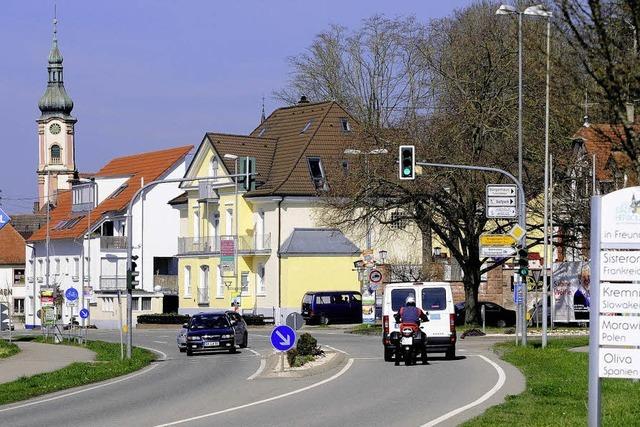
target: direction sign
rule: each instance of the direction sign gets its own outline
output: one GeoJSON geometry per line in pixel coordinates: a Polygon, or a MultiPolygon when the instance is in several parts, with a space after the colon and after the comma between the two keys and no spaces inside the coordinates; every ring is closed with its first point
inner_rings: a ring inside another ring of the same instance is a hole
{"type": "Polygon", "coordinates": [[[8,224],[11,219],[0,207],[0,229],[1,229],[7,224],[8,224]]]}
{"type": "Polygon", "coordinates": [[[631,314],[640,313],[640,286],[633,283],[616,283],[602,282],[600,286],[599,299],[600,312],[605,313],[612,313],[631,314]]]}
{"type": "Polygon", "coordinates": [[[601,251],[600,279],[607,281],[635,281],[640,275],[640,251],[601,251]]]}
{"type": "Polygon", "coordinates": [[[501,257],[503,258],[515,256],[516,252],[516,248],[509,246],[480,246],[480,257],[501,257]]]}
{"type": "Polygon", "coordinates": [[[502,206],[487,206],[486,210],[486,214],[487,218],[517,218],[517,211],[516,207],[502,206]]]}
{"type": "Polygon", "coordinates": [[[488,202],[487,203],[488,206],[516,206],[516,198],[515,196],[512,196],[508,197],[487,197],[488,202]]]}
{"type": "Polygon", "coordinates": [[[68,288],[65,292],[65,298],[69,301],[74,301],[78,299],[78,292],[75,288],[71,287],[72,288],[68,288]]]}
{"type": "Polygon", "coordinates": [[[286,325],[281,325],[274,328],[271,334],[270,338],[272,346],[278,351],[285,352],[292,348],[295,344],[296,338],[296,334],[294,330],[290,327],[286,325]]]}
{"type": "Polygon", "coordinates": [[[382,274],[379,270],[373,269],[372,269],[369,274],[369,281],[374,284],[379,284],[382,280],[382,274]]]}
{"type": "Polygon", "coordinates": [[[300,313],[294,312],[292,312],[287,316],[286,321],[286,325],[295,330],[298,330],[303,325],[304,321],[304,320],[300,313]]]}
{"type": "Polygon", "coordinates": [[[89,310],[85,308],[84,308],[80,310],[79,314],[82,319],[85,319],[89,317],[89,310]]]}
{"type": "Polygon", "coordinates": [[[495,234],[481,234],[480,237],[480,246],[506,246],[515,245],[516,243],[515,239],[511,235],[495,234]]]}
{"type": "Polygon", "coordinates": [[[640,349],[616,348],[599,348],[599,376],[611,378],[640,378],[640,349]]]}
{"type": "Polygon", "coordinates": [[[506,196],[517,196],[517,186],[514,184],[487,184],[486,189],[486,193],[488,197],[491,196],[503,197],[506,196]]]}
{"type": "Polygon", "coordinates": [[[640,346],[640,317],[634,316],[600,316],[600,345],[611,345],[640,346]]]}

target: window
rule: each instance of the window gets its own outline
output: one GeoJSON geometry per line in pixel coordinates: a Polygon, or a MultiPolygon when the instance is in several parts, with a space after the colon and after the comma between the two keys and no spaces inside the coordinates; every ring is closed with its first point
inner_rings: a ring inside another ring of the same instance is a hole
{"type": "Polygon", "coordinates": [[[314,184],[316,190],[328,190],[326,180],[322,163],[320,158],[317,158],[308,158],[309,171],[314,184]]]}
{"type": "Polygon", "coordinates": [[[38,268],[37,275],[38,277],[42,277],[43,273],[43,260],[38,260],[38,268]]]}
{"type": "Polygon", "coordinates": [[[55,275],[60,275],[61,273],[61,263],[60,259],[56,258],[54,262],[55,268],[55,275]]]}
{"type": "Polygon", "coordinates": [[[127,184],[123,184],[111,194],[110,199],[113,199],[120,195],[127,187],[127,184]]]}
{"type": "Polygon", "coordinates": [[[406,301],[407,297],[411,296],[415,298],[415,291],[412,289],[394,289],[391,294],[392,306],[392,311],[398,311],[400,307],[404,306],[406,301]]]}
{"type": "Polygon", "coordinates": [[[228,235],[229,236],[233,234],[233,209],[229,207],[226,211],[225,231],[226,235],[228,235]]]}
{"type": "Polygon", "coordinates": [[[422,291],[422,309],[426,311],[439,310],[444,310],[446,307],[446,293],[444,288],[424,288],[422,291]]]}
{"type": "Polygon", "coordinates": [[[132,298],[132,311],[139,311],[139,298],[132,298]]]}
{"type": "Polygon", "coordinates": [[[208,287],[208,279],[209,267],[205,265],[204,265],[200,267],[200,275],[199,288],[202,289],[207,289],[208,287]]]}
{"type": "Polygon", "coordinates": [[[112,297],[106,297],[102,299],[102,306],[103,312],[109,312],[113,313],[115,310],[114,302],[114,298],[112,297]]]}
{"type": "Polygon", "coordinates": [[[29,274],[29,280],[31,281],[33,278],[35,271],[34,260],[32,259],[30,260],[29,261],[29,268],[28,272],[29,274]]]}
{"type": "Polygon", "coordinates": [[[218,265],[216,273],[216,296],[219,298],[223,298],[224,294],[224,284],[222,278],[222,272],[221,267],[222,266],[218,265]]]}
{"type": "Polygon", "coordinates": [[[13,285],[24,285],[25,283],[25,269],[13,269],[13,285]]]}
{"type": "Polygon", "coordinates": [[[304,133],[309,130],[313,121],[313,119],[310,119],[305,125],[301,131],[300,134],[304,133]]]}
{"type": "Polygon", "coordinates": [[[407,219],[403,218],[403,214],[400,212],[396,211],[391,213],[391,221],[390,228],[400,230],[405,228],[407,224],[407,219]]]}
{"type": "Polygon", "coordinates": [[[52,145],[50,150],[51,164],[61,164],[61,150],[60,146],[56,145],[52,145]]]}
{"type": "Polygon", "coordinates": [[[349,132],[351,131],[350,126],[348,119],[349,118],[342,118],[340,119],[341,123],[341,127],[343,132],[349,132]]]}
{"type": "Polygon", "coordinates": [[[183,285],[184,289],[183,294],[184,297],[190,297],[191,293],[190,287],[191,281],[191,267],[189,266],[185,266],[184,268],[183,285]]]}
{"type": "Polygon", "coordinates": [[[260,137],[262,137],[265,133],[267,129],[267,127],[266,126],[262,128],[259,132],[257,136],[260,137]]]}
{"type": "Polygon", "coordinates": [[[79,216],[81,217],[71,218],[73,219],[59,221],[56,225],[55,230],[59,230],[70,229],[74,227],[84,216],[79,216]]]}
{"type": "Polygon", "coordinates": [[[194,208],[193,217],[193,233],[194,241],[198,243],[200,236],[200,219],[199,210],[196,206],[196,208],[194,208]]]}
{"type": "Polygon", "coordinates": [[[150,311],[151,309],[151,297],[143,297],[141,298],[142,302],[142,311],[150,311]]]}
{"type": "Polygon", "coordinates": [[[24,298],[14,298],[13,301],[13,314],[18,315],[24,315],[24,298]]]}
{"type": "Polygon", "coordinates": [[[79,258],[74,258],[73,263],[74,263],[73,272],[73,276],[74,280],[77,280],[80,274],[80,262],[79,258]]]}
{"type": "Polygon", "coordinates": [[[265,269],[264,264],[258,264],[256,276],[256,280],[257,292],[259,294],[264,294],[266,293],[266,289],[265,285],[264,280],[265,269]]]}
{"type": "Polygon", "coordinates": [[[348,177],[349,175],[349,162],[346,160],[342,160],[341,164],[344,177],[348,177]]]}
{"type": "Polygon", "coordinates": [[[242,272],[241,273],[241,292],[244,296],[245,295],[249,294],[249,272],[245,271],[244,271],[242,272]]]}
{"type": "Polygon", "coordinates": [[[211,160],[210,167],[209,176],[216,177],[217,177],[218,173],[219,163],[218,159],[215,155],[211,160]]]}

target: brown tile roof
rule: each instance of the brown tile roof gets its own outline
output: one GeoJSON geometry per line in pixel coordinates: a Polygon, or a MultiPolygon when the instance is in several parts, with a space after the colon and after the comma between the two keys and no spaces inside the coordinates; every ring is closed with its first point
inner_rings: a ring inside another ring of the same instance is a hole
{"type": "MultiPolygon", "coordinates": [[[[95,177],[126,176],[131,176],[126,182],[126,188],[114,197],[108,197],[94,209],[90,213],[92,224],[98,222],[104,213],[115,211],[119,212],[126,208],[129,202],[140,186],[141,179],[148,183],[159,178],[176,163],[187,155],[193,147],[192,145],[180,147],[122,157],[114,159],[96,173],[95,177]]],[[[87,229],[88,218],[84,217],[79,222],[69,229],[55,230],[56,226],[62,221],[71,219],[75,216],[71,210],[72,203],[70,190],[59,192],[57,206],[50,212],[50,239],[56,239],[77,238],[83,235],[87,229]]],[[[46,236],[46,231],[44,226],[30,237],[29,241],[37,241],[44,240],[46,236]]]]}
{"type": "MultiPolygon", "coordinates": [[[[574,134],[573,139],[579,138],[583,140],[586,152],[590,156],[596,155],[596,179],[600,181],[612,180],[612,175],[610,167],[610,159],[619,167],[626,168],[629,164],[630,160],[626,154],[620,151],[614,149],[620,147],[620,142],[624,136],[624,132],[621,126],[606,124],[592,124],[587,127],[582,127],[574,134]]],[[[637,126],[637,130],[640,131],[640,126],[637,126]]]]}
{"type": "Polygon", "coordinates": [[[25,264],[25,240],[14,228],[10,222],[0,230],[0,265],[25,264]]]}

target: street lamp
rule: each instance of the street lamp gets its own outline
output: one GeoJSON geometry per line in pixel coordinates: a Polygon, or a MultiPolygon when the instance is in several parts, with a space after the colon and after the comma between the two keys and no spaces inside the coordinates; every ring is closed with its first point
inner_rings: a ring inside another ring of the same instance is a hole
{"type": "MultiPolygon", "coordinates": [[[[234,162],[235,188],[235,203],[234,207],[235,211],[235,216],[234,227],[235,233],[234,256],[234,272],[236,284],[236,290],[242,293],[238,281],[238,264],[238,246],[239,242],[238,229],[239,216],[238,195],[238,164],[239,156],[232,154],[227,153],[223,155],[223,158],[235,161],[234,162]]],[[[242,306],[241,299],[239,295],[240,307],[242,306]]]]}
{"type": "MultiPolygon", "coordinates": [[[[343,151],[343,154],[350,155],[365,155],[365,165],[367,181],[367,194],[368,190],[369,168],[368,155],[379,155],[388,154],[388,150],[384,148],[379,148],[364,152],[358,149],[352,149],[348,148],[343,151]]],[[[366,249],[371,249],[371,235],[370,222],[367,216],[366,225],[366,249]]]]}

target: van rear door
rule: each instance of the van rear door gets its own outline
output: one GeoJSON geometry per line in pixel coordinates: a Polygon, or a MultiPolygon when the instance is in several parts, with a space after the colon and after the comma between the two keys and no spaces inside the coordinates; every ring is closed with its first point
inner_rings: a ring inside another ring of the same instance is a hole
{"type": "Polygon", "coordinates": [[[389,313],[389,318],[390,332],[395,331],[399,331],[399,324],[396,323],[393,315],[397,313],[399,309],[405,305],[407,297],[411,296],[416,298],[415,292],[415,288],[396,288],[391,290],[390,297],[390,301],[387,302],[390,303],[391,307],[386,307],[391,309],[390,311],[384,310],[389,313]]]}
{"type": "Polygon", "coordinates": [[[429,337],[450,337],[450,326],[449,311],[447,308],[447,300],[452,298],[447,293],[446,287],[431,286],[421,288],[421,307],[428,315],[429,321],[422,324],[422,328],[429,337]]]}

